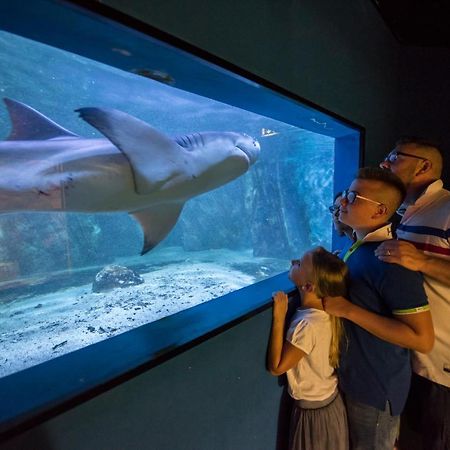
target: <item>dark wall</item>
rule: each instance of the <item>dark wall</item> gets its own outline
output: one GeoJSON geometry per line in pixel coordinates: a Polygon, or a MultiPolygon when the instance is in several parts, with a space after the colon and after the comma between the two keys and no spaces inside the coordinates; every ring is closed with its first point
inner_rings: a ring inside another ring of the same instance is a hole
{"type": "Polygon", "coordinates": [[[103,2],[203,49],[236,65],[293,92],[366,128],[367,163],[377,162],[395,140],[396,133],[397,101],[399,90],[399,46],[370,0],[349,0],[341,3],[331,0],[216,0],[212,1],[198,0],[132,0],[126,2],[120,0],[104,0],[103,2]]]}
{"type": "Polygon", "coordinates": [[[1,446],[2,450],[32,449],[47,450],[59,449],[70,450],[123,450],[127,449],[176,450],[236,450],[240,449],[263,450],[276,448],[278,412],[282,390],[276,378],[271,376],[265,369],[265,356],[271,316],[270,310],[256,316],[116,388],[57,417],[1,446]]]}
{"type": "MultiPolygon", "coordinates": [[[[341,3],[330,0],[217,0],[213,2],[204,0],[127,0],[111,0],[103,2],[123,10],[157,27],[206,50],[351,120],[366,128],[366,163],[376,163],[392,144],[400,130],[409,124],[422,125],[425,131],[442,129],[433,120],[429,101],[434,98],[440,99],[436,81],[445,81],[445,75],[430,74],[430,85],[422,82],[422,68],[417,67],[414,77],[409,80],[408,71],[401,71],[401,65],[415,63],[415,56],[402,58],[402,52],[369,0],[349,0],[341,3]],[[411,98],[427,112],[426,120],[411,108],[404,114],[411,98]]],[[[265,371],[264,362],[271,315],[267,310],[216,337],[209,340],[138,377],[35,428],[3,445],[2,449],[68,449],[237,450],[275,450],[277,436],[285,436],[285,431],[277,429],[278,410],[282,391],[276,380],[265,371]]],[[[433,61],[436,67],[447,68],[437,57],[433,61]]],[[[444,113],[448,108],[443,99],[439,109],[444,113]]]]}
{"type": "Polygon", "coordinates": [[[440,144],[444,157],[444,172],[443,177],[446,187],[450,188],[450,128],[449,124],[450,110],[450,49],[440,48],[429,48],[405,47],[402,52],[401,77],[402,81],[401,86],[400,111],[398,118],[398,133],[406,135],[419,135],[436,141],[440,144]]]}

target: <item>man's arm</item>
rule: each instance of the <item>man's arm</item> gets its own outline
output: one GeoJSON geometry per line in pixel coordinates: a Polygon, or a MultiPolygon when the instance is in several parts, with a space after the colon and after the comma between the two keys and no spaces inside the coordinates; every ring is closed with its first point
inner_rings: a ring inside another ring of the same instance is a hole
{"type": "Polygon", "coordinates": [[[398,240],[389,240],[383,242],[375,251],[375,255],[382,261],[390,263],[395,263],[414,271],[418,271],[445,284],[450,287],[450,260],[438,257],[430,256],[419,250],[410,242],[398,240]]]}
{"type": "Polygon", "coordinates": [[[286,294],[282,292],[277,292],[274,296],[273,319],[267,362],[268,368],[271,374],[277,376],[283,374],[296,365],[305,354],[304,352],[288,342],[284,340],[284,328],[288,305],[288,298],[286,294]]]}
{"type": "Polygon", "coordinates": [[[335,316],[344,318],[354,323],[379,338],[391,343],[423,353],[431,352],[434,342],[434,331],[430,311],[426,311],[412,314],[400,314],[393,317],[385,317],[369,311],[354,304],[342,297],[326,297],[323,302],[326,312],[335,316]]]}

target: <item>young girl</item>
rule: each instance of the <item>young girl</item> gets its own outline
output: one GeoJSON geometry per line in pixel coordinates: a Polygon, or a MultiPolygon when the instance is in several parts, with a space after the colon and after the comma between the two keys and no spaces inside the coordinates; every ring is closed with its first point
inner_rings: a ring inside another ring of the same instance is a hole
{"type": "Polygon", "coordinates": [[[343,333],[343,327],[340,319],[329,315],[323,310],[321,299],[326,296],[344,296],[346,292],[348,273],[345,263],[336,256],[320,247],[308,252],[299,260],[292,261],[289,277],[298,288],[301,300],[301,307],[294,314],[284,340],[284,329],[288,303],[287,294],[278,291],[274,296],[273,320],[268,357],[268,367],[271,373],[276,376],[287,373],[289,395],[296,401],[291,416],[289,450],[348,450],[348,433],[345,407],[337,387],[337,376],[334,369],[338,366],[340,341],[343,333]]]}

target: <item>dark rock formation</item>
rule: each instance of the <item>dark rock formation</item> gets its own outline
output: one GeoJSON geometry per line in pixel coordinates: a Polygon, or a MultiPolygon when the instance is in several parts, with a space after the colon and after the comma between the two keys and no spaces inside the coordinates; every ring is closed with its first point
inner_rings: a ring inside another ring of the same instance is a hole
{"type": "Polygon", "coordinates": [[[116,288],[122,288],[134,285],[138,285],[144,283],[144,279],[138,274],[131,269],[123,266],[115,265],[108,265],[102,269],[99,273],[96,274],[94,282],[93,281],[92,291],[97,293],[109,291],[116,288]]]}

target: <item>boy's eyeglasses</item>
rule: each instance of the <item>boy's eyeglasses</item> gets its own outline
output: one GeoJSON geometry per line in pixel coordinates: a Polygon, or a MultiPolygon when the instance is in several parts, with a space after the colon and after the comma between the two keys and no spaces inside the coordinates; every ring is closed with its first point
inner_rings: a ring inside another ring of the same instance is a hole
{"type": "Polygon", "coordinates": [[[397,161],[399,155],[410,157],[426,161],[428,159],[419,156],[399,151],[393,151],[387,155],[384,160],[385,162],[394,163],[397,161]]]}
{"type": "Polygon", "coordinates": [[[344,190],[342,194],[342,199],[346,199],[349,204],[353,204],[357,198],[368,201],[372,203],[374,203],[378,205],[383,205],[383,203],[378,202],[368,198],[360,195],[355,191],[344,190]]]}

